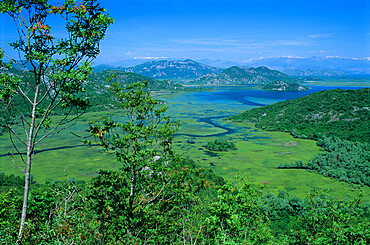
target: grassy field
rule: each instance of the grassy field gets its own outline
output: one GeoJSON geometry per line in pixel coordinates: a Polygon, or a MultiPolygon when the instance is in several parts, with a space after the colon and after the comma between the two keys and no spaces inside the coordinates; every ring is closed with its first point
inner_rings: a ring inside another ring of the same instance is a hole
{"type": "MultiPolygon", "coordinates": [[[[184,157],[193,159],[201,166],[211,169],[228,180],[234,181],[236,175],[240,174],[253,183],[266,185],[266,191],[276,193],[280,190],[288,190],[291,194],[303,197],[313,188],[326,189],[328,193],[336,196],[340,199],[353,197],[357,195],[358,190],[352,188],[349,184],[333,180],[305,170],[288,170],[275,168],[281,163],[290,163],[298,160],[307,161],[323,151],[316,146],[316,142],[311,140],[296,139],[286,133],[276,132],[268,132],[257,129],[250,125],[231,123],[219,118],[211,119],[214,124],[225,128],[218,127],[202,121],[199,119],[231,115],[252,107],[233,101],[220,100],[214,101],[208,101],[201,98],[194,98],[192,93],[171,94],[160,95],[169,103],[169,112],[174,118],[182,121],[183,125],[174,141],[174,147],[177,152],[184,157]],[[213,154],[203,147],[208,143],[217,139],[230,141],[236,144],[237,150],[213,154]],[[229,131],[229,134],[218,135],[229,131]]],[[[63,131],[53,138],[48,138],[39,145],[37,150],[48,149],[64,146],[76,146],[73,148],[61,149],[42,152],[35,155],[32,169],[32,173],[36,180],[41,183],[48,181],[60,180],[65,178],[65,172],[70,177],[86,181],[96,175],[96,171],[102,168],[109,168],[118,169],[120,165],[113,156],[107,155],[82,145],[81,139],[71,134],[67,131],[63,131]]],[[[85,131],[88,127],[88,122],[108,115],[118,119],[122,114],[118,111],[108,111],[110,112],[87,113],[69,130],[82,136],[87,136],[85,131]]],[[[14,157],[15,165],[9,156],[0,157],[0,172],[11,173],[21,176],[22,172],[14,165],[23,166],[18,156],[14,157]]],[[[0,154],[5,154],[12,151],[9,142],[9,135],[2,135],[0,139],[0,154]]],[[[365,192],[364,202],[370,202],[370,188],[366,186],[361,189],[365,192]]],[[[275,101],[269,99],[254,98],[259,102],[268,104],[275,101]]]]}

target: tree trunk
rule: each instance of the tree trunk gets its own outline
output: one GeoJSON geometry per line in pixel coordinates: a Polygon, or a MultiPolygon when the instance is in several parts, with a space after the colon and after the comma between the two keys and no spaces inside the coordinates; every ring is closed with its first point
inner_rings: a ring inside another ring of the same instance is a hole
{"type": "Polygon", "coordinates": [[[21,222],[19,230],[17,244],[21,242],[26,219],[28,203],[28,198],[30,186],[30,178],[32,158],[34,147],[34,141],[33,137],[38,133],[34,132],[35,128],[36,111],[39,88],[39,85],[36,85],[35,92],[34,100],[32,106],[31,122],[29,130],[29,133],[27,137],[27,157],[25,179],[24,194],[22,210],[21,222]]]}
{"type": "Polygon", "coordinates": [[[18,243],[21,241],[26,218],[27,209],[28,203],[28,199],[30,184],[30,177],[31,163],[31,159],[32,155],[27,152],[27,164],[25,178],[24,194],[22,210],[21,222],[19,230],[18,239],[18,243]]]}

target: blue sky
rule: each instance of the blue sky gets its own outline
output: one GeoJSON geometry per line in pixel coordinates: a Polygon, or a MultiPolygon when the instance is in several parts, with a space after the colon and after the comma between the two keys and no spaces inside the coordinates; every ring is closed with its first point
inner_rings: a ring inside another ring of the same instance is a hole
{"type": "MultiPolygon", "coordinates": [[[[361,58],[370,57],[370,0],[242,0],[100,0],[101,5],[106,7],[111,16],[115,18],[115,23],[110,27],[104,40],[101,45],[101,54],[95,63],[108,63],[138,57],[158,57],[204,59],[221,59],[233,61],[246,61],[250,59],[262,57],[296,56],[300,57],[323,56],[333,56],[361,58]]],[[[12,26],[4,17],[0,17],[0,46],[6,50],[6,43],[16,35],[12,26]]]]}

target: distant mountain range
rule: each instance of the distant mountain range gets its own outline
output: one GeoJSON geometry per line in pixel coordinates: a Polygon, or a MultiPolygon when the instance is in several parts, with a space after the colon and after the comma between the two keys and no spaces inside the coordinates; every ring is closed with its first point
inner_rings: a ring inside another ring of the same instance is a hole
{"type": "Polygon", "coordinates": [[[215,60],[203,59],[198,61],[208,65],[226,68],[227,67],[238,65],[239,66],[250,66],[254,67],[259,66],[264,66],[281,71],[284,71],[288,69],[314,70],[320,71],[324,70],[328,71],[330,70],[339,72],[343,72],[347,74],[353,75],[355,74],[359,75],[370,74],[370,58],[356,59],[358,58],[330,57],[311,57],[307,58],[293,57],[276,57],[274,58],[263,58],[253,59],[246,61],[239,62],[235,62],[223,60],[215,60]]]}
{"type": "Polygon", "coordinates": [[[295,68],[285,69],[284,71],[287,75],[295,77],[344,77],[350,75],[344,72],[327,69],[312,69],[304,70],[295,68]]]}
{"type": "Polygon", "coordinates": [[[252,59],[248,61],[241,62],[237,62],[218,59],[219,60],[203,59],[195,61],[187,59],[173,59],[169,58],[165,60],[151,59],[133,59],[123,60],[119,63],[94,66],[94,72],[113,69],[117,70],[133,72],[154,78],[163,79],[195,79],[203,75],[210,73],[219,74],[223,69],[235,66],[255,67],[264,66],[270,69],[280,71],[292,76],[301,77],[308,76],[323,77],[327,76],[334,77],[357,75],[370,75],[370,58],[357,59],[355,58],[329,57],[312,57],[308,58],[288,57],[278,57],[274,58],[268,58],[252,59]]]}
{"type": "Polygon", "coordinates": [[[214,67],[218,67],[226,69],[227,68],[234,66],[246,66],[248,65],[244,62],[238,62],[230,61],[219,59],[215,60],[207,59],[201,59],[195,61],[214,67]]]}
{"type": "Polygon", "coordinates": [[[279,57],[277,58],[268,58],[256,59],[252,60],[242,63],[242,65],[255,66],[266,66],[271,69],[275,69],[281,71],[288,69],[295,68],[303,70],[315,69],[316,70],[330,70],[342,72],[350,74],[370,74],[370,58],[358,59],[351,58],[333,57],[314,57],[306,58],[284,57],[279,57]]]}
{"type": "Polygon", "coordinates": [[[192,60],[186,59],[188,60],[182,60],[170,61],[166,60],[154,61],[147,62],[133,67],[128,68],[120,67],[115,67],[107,65],[101,65],[94,67],[94,72],[98,72],[106,70],[117,70],[136,73],[145,76],[157,79],[195,79],[206,74],[211,73],[219,73],[223,70],[220,68],[212,67],[192,60]]]}
{"type": "Polygon", "coordinates": [[[164,78],[193,80],[185,82],[190,85],[247,85],[249,84],[264,85],[270,84],[268,89],[283,91],[302,90],[307,89],[296,84],[301,81],[296,78],[292,78],[288,75],[276,70],[272,70],[263,66],[257,68],[234,66],[224,70],[205,65],[191,60],[186,60],[182,61],[152,61],[130,68],[103,66],[94,67],[95,73],[90,77],[99,77],[100,81],[112,73],[117,73],[119,79],[124,80],[129,75],[131,81],[142,80],[148,80],[154,90],[158,88],[153,84],[157,84],[162,89],[183,89],[171,80],[164,84],[152,78],[164,78]],[[269,84],[278,81],[278,83],[269,84]]]}
{"type": "Polygon", "coordinates": [[[276,70],[271,70],[268,68],[263,66],[256,68],[241,67],[237,66],[233,66],[221,72],[220,74],[210,73],[200,77],[189,83],[189,84],[208,85],[236,85],[259,84],[267,84],[274,81],[283,81],[289,83],[296,82],[300,80],[291,77],[283,73],[276,70]]]}

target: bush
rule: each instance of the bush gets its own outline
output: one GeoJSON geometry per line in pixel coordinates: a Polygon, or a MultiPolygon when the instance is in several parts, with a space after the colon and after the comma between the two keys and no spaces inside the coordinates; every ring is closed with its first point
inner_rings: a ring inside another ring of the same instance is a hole
{"type": "Polygon", "coordinates": [[[215,140],[214,142],[208,142],[205,146],[208,150],[215,151],[224,151],[235,150],[237,149],[234,143],[230,142],[224,141],[215,140]]]}

